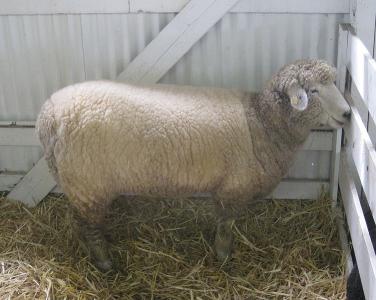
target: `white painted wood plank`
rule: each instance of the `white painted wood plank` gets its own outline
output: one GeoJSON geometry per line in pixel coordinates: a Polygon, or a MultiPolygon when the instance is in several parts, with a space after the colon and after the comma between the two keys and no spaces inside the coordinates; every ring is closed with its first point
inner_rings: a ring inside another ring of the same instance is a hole
{"type": "Polygon", "coordinates": [[[351,88],[350,92],[351,98],[351,104],[356,107],[360,115],[362,120],[366,127],[367,127],[368,117],[369,119],[369,113],[367,105],[364,101],[357,88],[355,84],[351,84],[351,88]]]}
{"type": "Polygon", "coordinates": [[[338,230],[341,246],[342,249],[344,254],[345,262],[345,268],[346,278],[348,277],[353,267],[353,263],[351,254],[350,245],[347,235],[347,231],[345,227],[344,213],[342,208],[338,206],[331,209],[333,209],[333,213],[336,217],[336,223],[338,230]]]}
{"type": "Polygon", "coordinates": [[[6,128],[0,127],[0,145],[3,146],[40,146],[39,140],[38,139],[36,135],[35,128],[6,128]]]}
{"type": "Polygon", "coordinates": [[[313,150],[322,151],[332,151],[333,141],[333,132],[331,131],[312,131],[303,146],[303,149],[306,150],[315,151],[313,150]]]}
{"type": "Polygon", "coordinates": [[[288,180],[287,180],[283,180],[277,187],[271,195],[266,198],[285,199],[318,199],[319,196],[322,190],[327,191],[329,187],[329,183],[325,181],[288,180]]]}
{"type": "Polygon", "coordinates": [[[338,180],[340,165],[341,140],[342,138],[342,129],[337,129],[339,130],[334,130],[333,135],[333,140],[332,145],[333,143],[333,149],[331,157],[330,183],[330,190],[329,190],[332,201],[332,205],[333,207],[337,206],[338,188],[338,180]]]}
{"type": "Polygon", "coordinates": [[[365,194],[374,218],[376,221],[376,187],[375,183],[376,177],[376,152],[369,137],[367,130],[362,121],[358,111],[355,107],[352,107],[352,117],[350,124],[345,126],[345,134],[347,141],[346,151],[350,153],[353,160],[365,194]]]}
{"type": "Polygon", "coordinates": [[[34,206],[40,202],[56,185],[56,183],[51,175],[48,170],[47,163],[43,157],[38,162],[32,169],[31,171],[27,173],[12,191],[8,194],[7,198],[14,201],[18,201],[23,203],[29,206],[34,206]]]}
{"type": "MultiPolygon", "coordinates": [[[[342,135],[342,130],[338,129],[333,131],[333,151],[331,157],[330,184],[330,194],[332,201],[333,208],[337,206],[338,186],[338,180],[340,164],[341,141],[342,135]]],[[[344,93],[345,89],[346,77],[347,70],[346,63],[347,54],[348,34],[347,28],[344,24],[340,24],[339,29],[338,47],[337,62],[337,74],[336,85],[340,92],[344,93]]]]}
{"type": "Polygon", "coordinates": [[[376,61],[372,57],[365,46],[359,38],[351,33],[349,33],[349,41],[348,68],[351,74],[353,82],[356,86],[359,93],[369,110],[370,116],[376,122],[376,61]]]}
{"type": "MultiPolygon", "coordinates": [[[[77,14],[100,13],[113,13],[144,12],[159,13],[180,12],[190,0],[131,0],[127,1],[123,0],[112,0],[102,1],[82,0],[78,1],[70,0],[61,0],[57,1],[43,0],[34,1],[30,0],[0,0],[0,15],[19,15],[42,14],[77,14]]],[[[230,11],[234,12],[274,13],[349,13],[350,0],[287,0],[283,1],[277,0],[266,0],[262,1],[256,0],[243,0],[230,11]]]]}
{"type": "MultiPolygon", "coordinates": [[[[361,206],[354,182],[347,172],[340,172],[340,187],[347,220],[351,236],[353,246],[361,279],[364,292],[367,299],[376,299],[376,257],[361,206]]],[[[342,169],[346,170],[348,167],[344,159],[341,160],[342,169]]]]}
{"type": "Polygon", "coordinates": [[[348,46],[349,26],[346,24],[340,24],[339,27],[338,45],[337,64],[337,72],[336,85],[338,89],[339,89],[341,93],[344,93],[345,89],[346,80],[347,66],[348,46]]]}
{"type": "Polygon", "coordinates": [[[221,19],[238,0],[191,0],[182,10],[159,34],[128,66],[118,77],[117,80],[127,81],[149,83],[155,83],[206,33],[213,25],[221,19]]]}
{"type": "Polygon", "coordinates": [[[373,50],[374,44],[375,17],[376,13],[376,0],[352,0],[353,4],[353,13],[351,14],[352,20],[352,24],[356,31],[357,36],[361,39],[367,48],[370,52],[373,50]]]}

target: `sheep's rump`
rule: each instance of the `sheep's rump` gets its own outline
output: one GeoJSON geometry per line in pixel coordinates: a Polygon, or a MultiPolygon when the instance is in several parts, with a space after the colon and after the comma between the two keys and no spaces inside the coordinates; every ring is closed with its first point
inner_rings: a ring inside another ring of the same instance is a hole
{"type": "MultiPolygon", "coordinates": [[[[48,138],[53,141],[53,153],[60,182],[64,190],[77,198],[91,191],[95,197],[126,192],[157,195],[171,195],[198,192],[213,191],[235,168],[240,175],[239,166],[249,171],[249,153],[251,145],[249,131],[242,102],[247,95],[241,92],[222,89],[166,85],[138,86],[112,82],[101,81],[77,84],[56,92],[44,107],[49,109],[48,114],[52,120],[55,136],[48,138]]],[[[41,122],[38,130],[42,133],[45,122],[41,122]]],[[[46,115],[42,108],[41,116],[46,115]]]]}

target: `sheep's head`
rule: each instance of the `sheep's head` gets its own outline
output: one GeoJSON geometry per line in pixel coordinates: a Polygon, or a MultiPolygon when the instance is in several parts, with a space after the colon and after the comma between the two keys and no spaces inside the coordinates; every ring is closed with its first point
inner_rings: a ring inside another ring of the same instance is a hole
{"type": "Polygon", "coordinates": [[[350,118],[350,108],[346,101],[334,84],[336,73],[335,68],[331,66],[323,60],[301,60],[286,66],[280,70],[272,82],[274,90],[287,96],[293,109],[296,111],[296,114],[303,113],[310,113],[315,126],[324,125],[328,125],[334,128],[339,128],[343,126],[346,121],[350,118]]]}

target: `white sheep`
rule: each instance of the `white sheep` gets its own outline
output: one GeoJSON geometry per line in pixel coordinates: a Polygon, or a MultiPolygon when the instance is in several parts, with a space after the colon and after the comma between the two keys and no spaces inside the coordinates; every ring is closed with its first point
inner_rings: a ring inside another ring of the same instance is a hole
{"type": "Polygon", "coordinates": [[[44,149],[47,162],[54,177],[79,213],[82,231],[95,264],[102,270],[106,271],[112,268],[101,227],[108,208],[112,201],[123,193],[168,197],[178,197],[199,192],[210,192],[216,204],[218,217],[215,247],[218,258],[224,260],[231,254],[233,236],[230,225],[248,202],[266,196],[274,189],[289,169],[294,155],[306,139],[311,129],[320,125],[329,125],[340,128],[350,115],[350,108],[334,85],[335,69],[322,60],[302,60],[286,66],[279,71],[259,94],[216,88],[167,85],[153,85],[145,86],[105,81],[86,82],[67,87],[53,94],[42,107],[37,123],[37,130],[44,149]]]}

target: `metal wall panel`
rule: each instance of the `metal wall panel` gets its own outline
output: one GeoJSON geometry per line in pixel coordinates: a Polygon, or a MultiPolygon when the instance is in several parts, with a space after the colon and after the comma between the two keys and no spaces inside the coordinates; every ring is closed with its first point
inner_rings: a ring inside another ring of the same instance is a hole
{"type": "Polygon", "coordinates": [[[95,14],[93,15],[82,15],[83,48],[84,46],[86,77],[88,80],[101,79],[115,79],[125,68],[132,59],[145,48],[147,44],[153,40],[158,34],[171,20],[175,14],[95,14]]]}
{"type": "MultiPolygon", "coordinates": [[[[0,16],[0,62],[0,120],[34,120],[41,104],[52,92],[63,86],[86,79],[114,79],[126,66],[158,33],[174,16],[174,14],[94,14],[88,15],[0,16]]],[[[337,25],[343,19],[341,14],[254,14],[239,13],[227,15],[217,24],[162,78],[161,82],[168,83],[221,86],[253,90],[259,90],[272,73],[284,64],[303,57],[324,58],[334,64],[336,55],[337,25]]]]}
{"type": "Polygon", "coordinates": [[[53,91],[71,83],[84,80],[83,56],[80,20],[80,16],[52,15],[45,16],[0,16],[0,120],[34,120],[41,105],[53,91]]]}
{"type": "MultiPolygon", "coordinates": [[[[38,112],[42,104],[52,92],[62,87],[85,79],[84,72],[80,16],[66,15],[47,15],[43,16],[0,16],[0,121],[35,120],[38,112]]],[[[41,156],[41,149],[37,147],[9,147],[1,146],[0,151],[0,171],[8,170],[13,171],[25,171],[30,169],[41,156]]]]}
{"type": "Polygon", "coordinates": [[[275,71],[285,64],[301,58],[321,58],[335,64],[337,51],[336,47],[337,41],[338,24],[342,19],[341,15],[311,14],[237,14],[228,14],[193,47],[167,75],[160,82],[184,84],[221,86],[258,91],[275,71]]]}
{"type": "MultiPolygon", "coordinates": [[[[114,79],[126,66],[159,32],[176,14],[91,14],[84,15],[0,16],[0,88],[0,121],[17,120],[35,120],[42,103],[52,92],[63,86],[86,79],[114,79]]],[[[259,90],[272,73],[284,64],[303,57],[324,58],[334,64],[337,51],[336,46],[338,23],[342,22],[343,14],[265,14],[233,13],[227,15],[217,24],[162,78],[161,82],[183,84],[220,86],[253,90],[259,90]]],[[[290,178],[329,179],[330,152],[306,151],[299,154],[294,165],[289,174],[290,178]]],[[[0,170],[27,171],[40,156],[40,149],[33,147],[0,147],[0,170]]]]}

